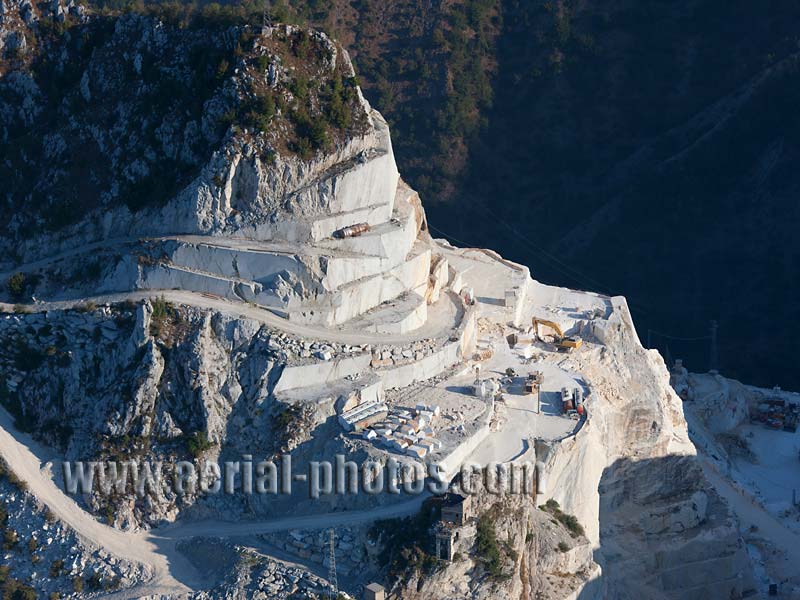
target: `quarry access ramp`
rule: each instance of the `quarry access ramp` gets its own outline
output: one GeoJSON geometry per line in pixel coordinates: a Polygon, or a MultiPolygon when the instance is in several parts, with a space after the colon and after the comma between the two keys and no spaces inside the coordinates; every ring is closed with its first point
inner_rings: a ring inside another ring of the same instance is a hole
{"type": "MultiPolygon", "coordinates": [[[[82,307],[88,303],[103,304],[111,304],[129,301],[140,301],[163,296],[165,300],[178,304],[184,304],[198,308],[216,310],[223,313],[248,318],[267,325],[284,332],[306,338],[317,339],[346,344],[376,344],[385,343],[387,335],[371,332],[358,332],[305,324],[287,320],[267,309],[258,307],[244,302],[237,302],[209,294],[182,290],[147,290],[83,297],[79,299],[11,305],[7,303],[0,303],[0,311],[11,312],[22,310],[29,312],[45,312],[49,310],[66,310],[82,307]]],[[[446,311],[447,315],[441,322],[429,321],[429,325],[404,334],[392,335],[392,341],[399,344],[448,335],[457,327],[462,314],[451,300],[444,300],[452,304],[452,310],[446,311]]]]}

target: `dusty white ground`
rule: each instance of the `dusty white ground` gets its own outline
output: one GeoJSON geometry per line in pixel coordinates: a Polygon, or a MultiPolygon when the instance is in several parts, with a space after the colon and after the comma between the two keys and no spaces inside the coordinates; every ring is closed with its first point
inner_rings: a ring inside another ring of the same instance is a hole
{"type": "Polygon", "coordinates": [[[719,422],[726,423],[725,417],[735,413],[745,413],[748,404],[753,405],[758,402],[757,398],[771,395],[773,391],[745,387],[719,376],[707,375],[691,375],[690,380],[695,400],[686,403],[687,418],[691,418],[696,430],[692,432],[700,442],[696,445],[732,480],[749,494],[772,515],[782,520],[786,526],[800,533],[799,512],[791,509],[794,489],[800,502],[800,430],[794,433],[770,428],[744,417],[738,422],[728,422],[722,431],[736,436],[744,442],[752,453],[752,458],[738,453],[728,453],[720,445],[720,440],[714,436],[712,427],[719,431],[719,422]]]}
{"type": "MultiPolygon", "coordinates": [[[[207,294],[182,290],[160,290],[154,295],[153,291],[109,294],[74,300],[47,302],[23,305],[27,312],[45,312],[49,310],[63,310],[83,306],[89,301],[99,305],[121,302],[128,300],[137,301],[163,296],[166,301],[219,311],[224,314],[240,316],[272,326],[287,333],[309,338],[349,344],[373,344],[387,342],[387,334],[364,332],[302,324],[288,321],[266,309],[230,300],[207,294]]],[[[449,308],[450,300],[443,296],[442,306],[437,308],[442,316],[441,320],[432,322],[424,328],[405,334],[391,336],[391,341],[398,344],[437,336],[451,332],[455,321],[456,311],[449,308]]],[[[0,311],[13,312],[16,306],[0,302],[0,311]]]]}
{"type": "MultiPolygon", "coordinates": [[[[756,463],[738,458],[733,459],[734,467],[751,482],[751,487],[758,491],[766,508],[773,514],[777,515],[786,511],[791,507],[792,493],[800,494],[800,432],[775,431],[756,425],[743,425],[739,430],[740,435],[747,439],[757,459],[756,463]]],[[[796,529],[800,532],[800,525],[795,521],[796,529]]]]}
{"type": "Polygon", "coordinates": [[[747,405],[758,401],[756,397],[773,395],[773,391],[747,387],[717,375],[692,375],[687,376],[692,399],[684,404],[690,432],[708,480],[728,502],[738,518],[756,568],[756,573],[765,587],[769,583],[781,583],[780,596],[786,598],[793,598],[800,594],[800,510],[791,508],[792,489],[800,490],[800,433],[773,430],[756,423],[750,424],[746,418],[747,405]],[[746,442],[753,454],[753,460],[737,454],[729,455],[715,433],[733,434],[746,442]]]}

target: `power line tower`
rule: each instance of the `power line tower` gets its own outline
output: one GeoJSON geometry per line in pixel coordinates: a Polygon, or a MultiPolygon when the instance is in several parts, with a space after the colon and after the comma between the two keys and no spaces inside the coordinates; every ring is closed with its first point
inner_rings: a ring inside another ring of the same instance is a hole
{"type": "Polygon", "coordinates": [[[270,15],[271,5],[270,0],[265,0],[264,5],[262,21],[262,26],[265,28],[272,26],[272,20],[270,15]]]}
{"type": "Polygon", "coordinates": [[[336,571],[335,554],[335,532],[332,527],[329,531],[329,568],[328,579],[329,583],[328,598],[331,600],[335,600],[338,596],[338,583],[336,571]]]}
{"type": "Polygon", "coordinates": [[[717,343],[718,323],[715,319],[710,322],[710,361],[709,370],[719,370],[718,341],[717,343]]]}

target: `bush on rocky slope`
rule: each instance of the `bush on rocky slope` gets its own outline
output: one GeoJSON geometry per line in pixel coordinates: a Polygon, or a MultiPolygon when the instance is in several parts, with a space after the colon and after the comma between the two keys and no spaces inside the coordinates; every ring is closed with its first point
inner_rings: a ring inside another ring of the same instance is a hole
{"type": "Polygon", "coordinates": [[[540,508],[553,516],[557,522],[562,524],[570,533],[571,537],[578,537],[586,535],[583,527],[575,516],[570,514],[564,513],[561,509],[557,501],[550,499],[543,505],[540,508]]]}
{"type": "Polygon", "coordinates": [[[498,542],[493,519],[488,512],[482,515],[478,520],[476,538],[476,552],[481,559],[485,568],[490,575],[495,578],[501,577],[503,573],[503,564],[500,547],[498,542]]]}
{"type": "Polygon", "coordinates": [[[381,544],[382,550],[378,557],[379,565],[387,570],[388,578],[393,581],[404,581],[413,576],[417,576],[420,580],[434,571],[439,561],[431,553],[431,543],[430,528],[439,518],[441,512],[439,503],[433,498],[425,501],[419,512],[411,517],[376,521],[369,530],[369,537],[381,544]]]}

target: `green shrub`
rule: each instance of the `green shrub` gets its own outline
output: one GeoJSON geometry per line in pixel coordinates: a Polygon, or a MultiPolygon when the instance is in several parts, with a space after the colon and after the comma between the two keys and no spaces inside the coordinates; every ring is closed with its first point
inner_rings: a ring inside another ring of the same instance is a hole
{"type": "Polygon", "coordinates": [[[167,332],[167,328],[174,314],[173,306],[162,296],[152,299],[152,311],[150,329],[150,334],[157,338],[163,338],[167,332]]]}
{"type": "Polygon", "coordinates": [[[489,513],[485,513],[478,519],[476,536],[475,540],[477,553],[481,559],[488,573],[494,578],[500,578],[503,574],[502,570],[503,562],[497,538],[494,521],[489,513]]]}
{"type": "MultiPolygon", "coordinates": [[[[23,492],[27,491],[28,487],[26,482],[18,478],[15,472],[9,470],[6,476],[10,484],[14,485],[18,490],[23,492]]],[[[16,419],[15,424],[16,426],[16,419]]]]}
{"type": "Polygon", "coordinates": [[[309,91],[309,87],[308,80],[302,76],[298,76],[289,82],[289,90],[296,99],[302,104],[308,99],[309,91]]]}
{"type": "Polygon", "coordinates": [[[21,298],[25,293],[28,286],[28,281],[26,275],[20,272],[10,276],[7,282],[7,288],[11,296],[16,299],[21,298]]]}
{"type": "Polygon", "coordinates": [[[63,571],[64,567],[64,561],[61,559],[57,559],[53,561],[50,567],[49,573],[51,578],[55,578],[61,575],[63,571]]]}
{"type": "Polygon", "coordinates": [[[418,572],[425,574],[433,573],[440,563],[430,552],[431,537],[430,532],[431,526],[441,517],[440,505],[433,499],[428,499],[423,504],[419,512],[412,517],[389,519],[376,521],[368,531],[369,538],[375,541],[380,541],[381,551],[377,558],[380,565],[387,568],[389,579],[394,582],[409,573],[418,572]]]}
{"type": "Polygon", "coordinates": [[[103,583],[103,589],[106,591],[118,590],[121,586],[121,579],[118,575],[112,578],[107,580],[103,583]]]}
{"type": "Polygon", "coordinates": [[[330,105],[328,111],[328,120],[333,126],[343,130],[349,128],[352,124],[352,114],[350,103],[354,100],[356,95],[355,91],[356,87],[355,78],[349,79],[346,83],[342,78],[340,73],[337,73],[333,80],[332,84],[330,105]]]}
{"type": "Polygon", "coordinates": [[[565,542],[561,541],[563,542],[559,542],[558,546],[558,550],[563,553],[568,551],[570,549],[569,545],[565,542]]]}
{"type": "Polygon", "coordinates": [[[312,45],[310,35],[305,29],[301,29],[294,37],[292,48],[293,53],[300,58],[309,58],[312,49],[312,45]]]}
{"type": "Polygon", "coordinates": [[[558,502],[550,498],[545,504],[540,506],[540,509],[551,514],[554,517],[555,521],[563,525],[570,533],[574,537],[585,536],[585,531],[583,527],[575,516],[562,512],[558,502]]]}
{"type": "Polygon", "coordinates": [[[271,426],[277,446],[281,447],[294,437],[301,431],[304,420],[304,412],[301,406],[297,405],[290,405],[283,408],[274,414],[271,426]]]}
{"type": "Polygon", "coordinates": [[[584,529],[575,516],[564,513],[559,513],[556,517],[570,532],[573,537],[583,536],[585,533],[584,529]]]}
{"type": "Polygon", "coordinates": [[[560,509],[560,505],[556,500],[552,499],[548,499],[544,505],[543,504],[543,509],[549,511],[556,510],[560,509]]]}
{"type": "Polygon", "coordinates": [[[302,157],[307,159],[311,157],[315,151],[325,148],[329,145],[329,139],[325,119],[319,116],[311,118],[303,108],[292,113],[292,120],[295,125],[295,130],[298,137],[297,141],[294,146],[294,150],[302,157]]]}
{"type": "Polygon", "coordinates": [[[226,112],[219,118],[219,122],[220,126],[226,130],[237,122],[237,114],[236,110],[232,109],[226,112]]]}
{"type": "Polygon", "coordinates": [[[270,122],[276,113],[276,103],[274,98],[270,95],[262,95],[255,98],[248,104],[248,108],[243,118],[243,124],[248,128],[260,131],[268,131],[270,122]]]}
{"type": "Polygon", "coordinates": [[[89,590],[96,591],[102,588],[102,578],[99,572],[95,572],[87,579],[87,586],[89,590]]]}
{"type": "Polygon", "coordinates": [[[153,307],[152,318],[155,319],[163,319],[169,317],[171,312],[171,304],[167,301],[163,295],[152,300],[152,309],[153,307]]]}
{"type": "Polygon", "coordinates": [[[3,600],[37,600],[37,595],[35,590],[31,587],[9,576],[8,575],[2,585],[3,596],[3,600]]]}
{"type": "Polygon", "coordinates": [[[198,431],[187,438],[186,442],[189,453],[196,458],[199,458],[205,452],[215,446],[214,442],[209,441],[205,432],[201,431],[198,431]]]}
{"type": "Polygon", "coordinates": [[[219,63],[216,70],[216,79],[220,80],[225,78],[230,68],[230,64],[226,59],[222,59],[219,63]]]}
{"type": "Polygon", "coordinates": [[[7,528],[4,533],[3,538],[3,547],[5,550],[9,550],[13,548],[17,545],[19,540],[17,532],[13,529],[7,528]]]}
{"type": "Polygon", "coordinates": [[[87,301],[77,305],[75,308],[76,311],[84,313],[90,313],[96,310],[97,306],[95,302],[91,301],[87,301]]]}

